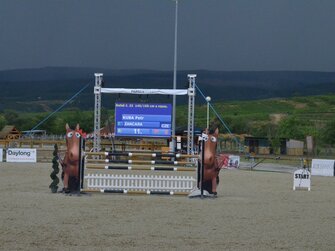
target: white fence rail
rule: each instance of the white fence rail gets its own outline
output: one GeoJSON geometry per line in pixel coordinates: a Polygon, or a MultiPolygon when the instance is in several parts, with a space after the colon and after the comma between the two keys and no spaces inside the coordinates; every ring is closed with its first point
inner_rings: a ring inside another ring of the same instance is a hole
{"type": "Polygon", "coordinates": [[[89,189],[98,190],[103,189],[116,190],[123,189],[137,191],[144,191],[151,190],[149,191],[176,192],[191,192],[196,185],[196,179],[191,176],[175,176],[153,175],[127,175],[93,174],[87,174],[84,178],[87,183],[87,188],[89,189]]]}

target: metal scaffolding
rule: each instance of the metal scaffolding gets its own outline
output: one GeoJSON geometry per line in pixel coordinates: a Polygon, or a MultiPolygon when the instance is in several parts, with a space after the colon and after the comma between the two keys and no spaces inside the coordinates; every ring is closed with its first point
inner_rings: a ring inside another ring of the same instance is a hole
{"type": "Polygon", "coordinates": [[[194,118],[195,98],[195,79],[197,75],[195,74],[188,74],[189,82],[188,94],[189,98],[188,107],[188,122],[187,141],[187,154],[193,154],[194,152],[194,118]]]}
{"type": "Polygon", "coordinates": [[[152,95],[150,94],[167,95],[189,95],[188,116],[188,130],[187,153],[192,155],[194,152],[194,116],[195,94],[195,74],[188,74],[189,82],[189,87],[186,91],[186,89],[138,89],[114,88],[102,88],[103,77],[103,73],[95,73],[95,83],[94,92],[95,96],[94,119],[94,133],[93,148],[93,152],[99,152],[101,149],[101,141],[100,132],[101,120],[100,122],[101,114],[101,93],[112,93],[116,94],[118,93],[135,94],[139,94],[137,93],[152,95]]]}
{"type": "Polygon", "coordinates": [[[95,83],[94,90],[95,98],[94,117],[94,132],[93,151],[98,153],[101,149],[100,125],[101,113],[101,91],[103,74],[101,73],[95,73],[95,83]]]}

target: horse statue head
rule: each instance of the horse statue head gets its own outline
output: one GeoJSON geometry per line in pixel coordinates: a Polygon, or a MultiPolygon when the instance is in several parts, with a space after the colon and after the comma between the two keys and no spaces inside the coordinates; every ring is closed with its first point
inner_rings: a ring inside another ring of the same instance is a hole
{"type": "Polygon", "coordinates": [[[207,128],[206,127],[205,134],[207,137],[205,135],[205,140],[204,138],[205,143],[204,152],[205,150],[204,159],[204,165],[207,166],[207,169],[212,167],[215,166],[216,162],[216,157],[217,141],[219,133],[219,131],[217,127],[214,133],[215,134],[209,134],[209,132],[207,128]]]}
{"type": "Polygon", "coordinates": [[[204,145],[204,159],[203,164],[204,172],[203,183],[204,189],[208,191],[209,193],[213,193],[215,196],[217,193],[217,185],[219,182],[219,176],[220,168],[218,162],[216,153],[218,137],[219,135],[219,130],[217,127],[214,133],[210,134],[208,129],[206,127],[206,129],[202,137],[205,142],[204,145]]]}
{"type": "Polygon", "coordinates": [[[70,128],[68,124],[67,123],[65,127],[66,129],[66,141],[67,151],[68,161],[73,163],[78,161],[79,159],[79,149],[81,133],[80,129],[79,124],[77,124],[75,129],[74,130],[70,128]]]}
{"type": "Polygon", "coordinates": [[[67,148],[65,156],[61,164],[63,169],[62,175],[64,186],[64,192],[68,193],[69,192],[79,192],[79,184],[80,180],[79,173],[79,161],[80,141],[83,134],[82,130],[80,128],[78,123],[75,129],[71,129],[67,123],[65,127],[66,129],[66,146],[67,148]]]}

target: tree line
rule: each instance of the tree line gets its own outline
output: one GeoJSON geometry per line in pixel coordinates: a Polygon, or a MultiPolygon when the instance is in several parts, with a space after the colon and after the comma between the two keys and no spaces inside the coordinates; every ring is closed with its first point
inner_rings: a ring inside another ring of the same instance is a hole
{"type": "MultiPolygon", "coordinates": [[[[295,114],[287,115],[278,122],[263,119],[256,116],[252,117],[242,115],[234,114],[223,117],[225,123],[233,134],[248,134],[257,137],[265,137],[275,144],[281,138],[295,139],[304,141],[307,136],[312,136],[318,145],[322,145],[335,146],[335,118],[324,121],[313,120],[299,116],[295,114]]],[[[46,120],[40,127],[36,128],[46,130],[48,134],[61,135],[65,133],[65,124],[67,123],[73,127],[78,123],[85,132],[92,132],[94,125],[94,111],[84,111],[76,109],[67,110],[60,112],[46,120]]],[[[0,113],[0,129],[7,125],[13,125],[20,131],[30,130],[48,116],[48,113],[19,113],[13,110],[6,110],[0,113]]],[[[177,107],[176,116],[176,126],[183,126],[187,125],[187,110],[182,107],[177,107]]],[[[107,123],[114,124],[114,111],[103,109],[101,113],[102,128],[107,123]]],[[[198,109],[195,121],[196,126],[202,128],[206,128],[206,113],[205,109],[198,109]]],[[[218,127],[221,133],[227,133],[227,130],[218,117],[210,118],[210,128],[218,127]]]]}

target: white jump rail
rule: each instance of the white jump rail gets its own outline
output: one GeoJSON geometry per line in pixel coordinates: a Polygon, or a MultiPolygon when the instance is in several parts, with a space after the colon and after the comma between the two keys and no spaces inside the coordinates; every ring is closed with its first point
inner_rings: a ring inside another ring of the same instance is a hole
{"type": "Polygon", "coordinates": [[[95,174],[89,174],[84,177],[87,183],[87,188],[91,190],[103,190],[107,189],[114,190],[123,190],[123,189],[135,191],[149,191],[174,192],[190,192],[194,187],[196,181],[193,177],[187,176],[176,176],[154,175],[133,175],[95,174]]]}

